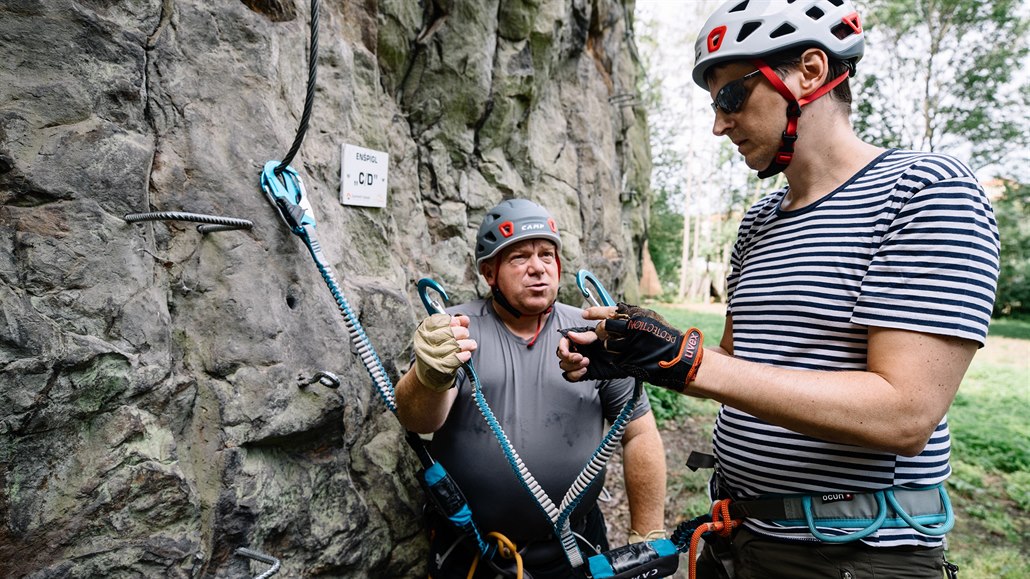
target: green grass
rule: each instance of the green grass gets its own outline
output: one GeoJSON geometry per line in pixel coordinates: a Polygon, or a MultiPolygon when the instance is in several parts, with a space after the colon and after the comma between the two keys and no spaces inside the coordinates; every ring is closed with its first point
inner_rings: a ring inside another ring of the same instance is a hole
{"type": "Polygon", "coordinates": [[[989,336],[1005,337],[1026,340],[1030,340],[1030,318],[996,318],[992,319],[989,331],[989,336]]]}
{"type": "MultiPolygon", "coordinates": [[[[962,579],[991,578],[1016,579],[1030,577],[1030,561],[1026,555],[1030,550],[1030,385],[1026,358],[1017,354],[1009,356],[989,356],[981,354],[974,358],[948,415],[953,438],[952,457],[953,475],[948,482],[958,519],[955,530],[949,533],[949,558],[960,566],[962,579]]],[[[1028,341],[1022,352],[1030,351],[1030,322],[1016,319],[992,320],[990,337],[1005,337],[1028,341]]]]}
{"type": "MultiPolygon", "coordinates": [[[[955,529],[948,535],[949,545],[948,558],[959,566],[961,579],[1022,579],[1030,576],[1030,461],[1030,380],[1025,353],[1030,352],[1030,319],[993,319],[989,336],[1028,341],[1026,347],[1009,356],[978,355],[972,362],[948,415],[953,440],[952,457],[953,474],[947,483],[958,517],[955,529]]],[[[718,406],[715,402],[682,396],[661,388],[649,387],[648,392],[660,423],[688,416],[714,416],[718,406]]],[[[662,304],[648,304],[678,329],[697,326],[704,332],[706,344],[718,343],[723,329],[723,316],[684,309],[662,304]]],[[[703,494],[707,473],[692,473],[680,480],[670,482],[670,492],[703,494]]],[[[690,507],[689,512],[705,512],[707,502],[699,497],[699,503],[690,507]]]]}

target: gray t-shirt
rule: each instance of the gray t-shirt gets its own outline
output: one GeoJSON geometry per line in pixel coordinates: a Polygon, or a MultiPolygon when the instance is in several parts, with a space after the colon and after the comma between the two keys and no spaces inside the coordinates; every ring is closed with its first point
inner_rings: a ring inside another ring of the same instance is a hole
{"type": "MultiPolygon", "coordinates": [[[[485,398],[516,452],[557,508],[573,482],[596,450],[609,426],[632,395],[633,379],[569,382],[564,379],[555,354],[560,336],[556,329],[596,324],[583,319],[580,309],[557,302],[532,348],[527,348],[529,341],[511,333],[493,310],[492,300],[478,300],[447,309],[450,314],[462,313],[470,318],[469,331],[479,345],[472,358],[485,398]]],[[[432,455],[451,473],[469,502],[474,519],[482,532],[499,531],[518,543],[554,536],[547,516],[517,478],[499,444],[476,405],[469,380],[460,371],[457,398],[443,427],[435,433],[431,445],[432,455]]],[[[579,520],[595,503],[603,483],[603,474],[591,487],[572,519],[579,520]]],[[[646,394],[642,394],[632,414],[634,419],[651,410],[646,394]]]]}

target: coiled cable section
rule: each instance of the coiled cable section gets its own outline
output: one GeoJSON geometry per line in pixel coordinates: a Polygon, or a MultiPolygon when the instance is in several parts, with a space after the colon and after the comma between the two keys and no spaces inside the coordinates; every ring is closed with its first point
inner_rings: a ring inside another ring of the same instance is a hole
{"type": "Polygon", "coordinates": [[[254,226],[250,220],[187,212],[171,211],[163,212],[146,212],[125,214],[123,218],[128,223],[163,220],[195,222],[202,224],[197,226],[197,230],[203,234],[220,231],[243,229],[249,230],[254,226]]]}

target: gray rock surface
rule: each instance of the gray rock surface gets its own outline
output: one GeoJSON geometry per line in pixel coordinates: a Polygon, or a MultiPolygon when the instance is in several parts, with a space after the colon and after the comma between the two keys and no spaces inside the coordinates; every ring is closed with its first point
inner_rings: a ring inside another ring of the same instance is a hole
{"type": "MultiPolygon", "coordinates": [[[[287,230],[259,190],[258,177],[265,161],[283,159],[299,127],[307,83],[309,3],[293,0],[0,0],[0,554],[1,577],[249,577],[269,568],[234,554],[243,546],[281,559],[280,577],[425,577],[416,461],[351,345],[338,308],[301,241],[287,230]],[[125,222],[124,214],[153,211],[186,211],[252,220],[254,229],[200,234],[191,223],[165,221],[125,222]],[[323,369],[341,376],[341,388],[297,384],[323,369]]],[[[293,165],[304,180],[321,243],[342,288],[394,381],[407,366],[411,330],[423,314],[413,283],[428,274],[442,283],[457,302],[485,293],[473,265],[472,242],[485,209],[510,196],[526,196],[549,206],[563,228],[564,300],[579,303],[572,276],[578,268],[590,268],[616,294],[635,300],[650,169],[644,112],[632,102],[638,75],[629,21],[633,0],[352,0],[321,3],[318,78],[308,131],[293,165]],[[390,153],[388,204],[384,210],[339,204],[341,147],[345,142],[390,153]]]]}

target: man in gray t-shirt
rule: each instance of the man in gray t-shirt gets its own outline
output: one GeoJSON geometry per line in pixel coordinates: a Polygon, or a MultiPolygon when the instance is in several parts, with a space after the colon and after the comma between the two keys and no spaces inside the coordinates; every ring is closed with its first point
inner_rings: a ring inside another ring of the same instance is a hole
{"type": "MultiPolygon", "coordinates": [[[[527,569],[535,579],[582,577],[582,570],[572,570],[545,512],[516,476],[499,443],[475,403],[468,378],[459,363],[471,359],[477,371],[484,395],[512,447],[554,504],[558,506],[581,470],[587,465],[606,431],[606,421],[613,421],[633,392],[633,380],[569,383],[553,358],[560,336],[557,329],[584,325],[580,309],[556,302],[560,270],[561,240],[554,220],[544,208],[527,200],[507,200],[488,212],[477,238],[476,256],[480,271],[493,291],[490,298],[466,303],[425,319],[414,334],[415,364],[396,386],[398,417],[407,429],[421,433],[434,433],[430,451],[457,482],[469,503],[474,521],[483,533],[499,533],[516,545],[527,569]]],[[[663,446],[645,394],[641,395],[622,438],[631,541],[664,537],[665,460],[663,446]]],[[[477,555],[473,546],[464,544],[445,523],[430,517],[431,546],[430,575],[436,579],[466,576],[477,555]]],[[[595,502],[603,484],[603,474],[587,490],[571,518],[573,530],[582,535],[581,549],[586,557],[607,548],[606,528],[595,502]]],[[[494,577],[488,565],[480,565],[475,577],[494,577]]]]}

